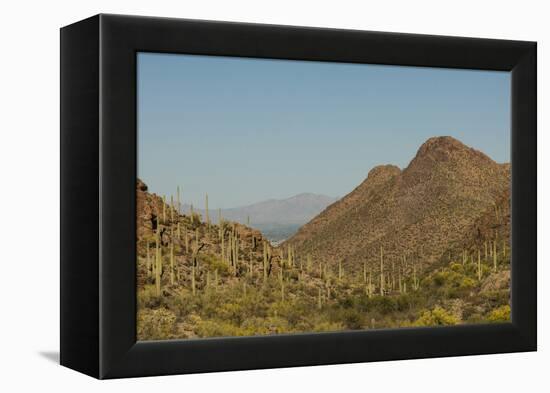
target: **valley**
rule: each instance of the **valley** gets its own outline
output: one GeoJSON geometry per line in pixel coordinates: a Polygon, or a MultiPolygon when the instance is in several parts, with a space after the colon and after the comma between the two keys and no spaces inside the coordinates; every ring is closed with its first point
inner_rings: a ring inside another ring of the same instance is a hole
{"type": "Polygon", "coordinates": [[[506,322],[510,320],[510,165],[496,163],[487,156],[450,137],[435,137],[426,141],[405,169],[386,164],[372,168],[364,180],[350,193],[339,199],[311,194],[301,194],[287,200],[262,203],[236,210],[198,210],[182,202],[178,187],[170,197],[156,195],[139,179],[137,183],[137,240],[138,340],[240,336],[482,323],[506,322]]]}

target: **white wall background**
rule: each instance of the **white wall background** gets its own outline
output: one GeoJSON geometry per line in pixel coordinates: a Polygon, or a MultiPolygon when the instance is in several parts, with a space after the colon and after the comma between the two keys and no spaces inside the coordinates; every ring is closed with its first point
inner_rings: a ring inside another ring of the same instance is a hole
{"type": "Polygon", "coordinates": [[[52,1],[5,1],[1,7],[0,114],[0,205],[2,209],[0,225],[1,262],[0,303],[0,390],[6,392],[42,390],[89,392],[99,389],[103,391],[194,392],[320,392],[397,391],[401,392],[528,391],[547,391],[549,384],[548,313],[542,312],[550,292],[543,287],[543,278],[546,272],[542,265],[550,256],[546,242],[550,231],[539,224],[539,353],[534,353],[375,363],[121,380],[100,382],[55,364],[58,349],[59,217],[59,27],[100,12],[374,30],[526,40],[539,41],[539,222],[550,221],[548,172],[550,168],[550,137],[544,133],[543,115],[549,113],[542,96],[549,89],[542,65],[550,63],[545,47],[550,41],[548,14],[543,1],[438,1],[410,0],[381,2],[269,0],[194,1],[134,0],[52,1]]]}

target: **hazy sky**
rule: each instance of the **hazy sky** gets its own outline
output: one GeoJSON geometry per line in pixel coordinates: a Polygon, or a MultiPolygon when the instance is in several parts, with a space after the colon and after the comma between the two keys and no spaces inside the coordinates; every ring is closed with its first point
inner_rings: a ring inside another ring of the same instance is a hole
{"type": "Polygon", "coordinates": [[[510,74],[505,72],[276,60],[187,55],[138,53],[138,175],[156,194],[175,195],[176,185],[182,186],[184,202],[203,208],[204,193],[208,192],[210,209],[234,207],[272,198],[283,198],[304,192],[343,196],[363,181],[373,166],[390,163],[405,168],[424,141],[433,136],[450,135],[485,153],[498,162],[508,162],[510,154],[510,74]]]}

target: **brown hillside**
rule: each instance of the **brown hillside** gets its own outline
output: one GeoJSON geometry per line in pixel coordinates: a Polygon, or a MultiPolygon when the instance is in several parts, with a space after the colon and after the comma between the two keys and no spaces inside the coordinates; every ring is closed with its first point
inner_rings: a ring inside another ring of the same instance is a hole
{"type": "MultiPolygon", "coordinates": [[[[233,265],[234,275],[238,276],[249,268],[249,263],[262,261],[264,238],[260,231],[235,222],[225,221],[222,226],[206,223],[204,218],[195,212],[192,220],[190,214],[178,214],[176,203],[165,202],[162,197],[148,191],[147,185],[138,178],[137,183],[137,226],[138,284],[141,286],[152,279],[150,270],[147,266],[147,247],[149,247],[149,260],[153,259],[156,239],[157,227],[160,227],[159,233],[161,242],[163,263],[168,263],[169,254],[167,250],[169,243],[174,245],[174,268],[177,275],[182,277],[190,271],[194,254],[200,248],[200,256],[214,254],[221,254],[220,233],[227,241],[227,237],[230,232],[239,241],[238,258],[242,263],[233,265]]],[[[162,279],[164,285],[169,280],[168,273],[163,272],[162,279]]],[[[197,277],[205,273],[201,267],[197,267],[197,277]]],[[[220,270],[225,267],[220,266],[220,270]]]]}
{"type": "Polygon", "coordinates": [[[400,263],[405,257],[408,264],[415,263],[420,267],[425,267],[440,259],[452,244],[458,245],[465,240],[477,221],[493,207],[509,188],[510,181],[509,166],[498,164],[482,153],[466,146],[452,137],[436,137],[428,140],[420,147],[416,155],[407,168],[401,171],[397,167],[389,165],[376,167],[370,171],[365,181],[349,194],[332,205],[303,227],[285,243],[294,245],[298,254],[310,254],[316,259],[322,259],[334,265],[340,259],[352,270],[362,270],[364,260],[370,267],[377,267],[381,247],[383,248],[386,261],[400,263]]]}

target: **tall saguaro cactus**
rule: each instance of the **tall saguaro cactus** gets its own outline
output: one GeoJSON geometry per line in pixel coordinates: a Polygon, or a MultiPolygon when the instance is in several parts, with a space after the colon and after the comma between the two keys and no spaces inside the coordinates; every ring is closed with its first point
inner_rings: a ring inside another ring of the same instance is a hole
{"type": "Polygon", "coordinates": [[[171,285],[174,285],[175,280],[174,263],[174,245],[173,241],[171,241],[170,246],[170,279],[171,285]]]}
{"type": "Polygon", "coordinates": [[[163,223],[166,223],[166,198],[164,195],[162,198],[162,211],[163,223]]]}
{"type": "Polygon", "coordinates": [[[177,189],[177,207],[178,215],[181,215],[181,198],[180,191],[180,187],[178,184],[177,189]]]}
{"type": "Polygon", "coordinates": [[[413,288],[416,292],[419,288],[419,281],[417,277],[416,264],[416,260],[413,264],[413,288]]]}
{"type": "Polygon", "coordinates": [[[174,199],[172,194],[170,197],[170,221],[173,222],[174,222],[174,209],[175,211],[174,204],[174,199]]]}
{"type": "Polygon", "coordinates": [[[220,230],[221,248],[221,261],[224,262],[225,262],[225,237],[223,231],[223,230],[220,225],[220,230]]]}
{"type": "Polygon", "coordinates": [[[209,229],[210,225],[209,211],[208,202],[208,193],[206,193],[205,198],[205,214],[207,226],[209,229]]]}
{"type": "Polygon", "coordinates": [[[402,293],[403,293],[402,279],[401,274],[401,267],[402,266],[398,267],[398,287],[400,295],[402,293]]]}
{"type": "Polygon", "coordinates": [[[381,245],[380,250],[380,295],[383,296],[384,294],[384,267],[383,252],[383,248],[381,245]]]}
{"type": "Polygon", "coordinates": [[[372,278],[372,271],[369,270],[368,287],[369,292],[368,293],[369,298],[372,297],[374,290],[374,288],[372,278]]]}
{"type": "Polygon", "coordinates": [[[150,254],[150,250],[149,241],[147,241],[146,244],[146,264],[147,276],[150,277],[151,275],[151,265],[150,254]]]}
{"type": "Polygon", "coordinates": [[[155,280],[156,296],[159,297],[161,293],[161,285],[162,263],[162,250],[160,246],[160,232],[157,233],[156,242],[155,265],[155,280]]]}
{"type": "Polygon", "coordinates": [[[267,243],[264,239],[263,246],[263,275],[264,283],[267,279],[267,273],[268,255],[267,243]]]}
{"type": "Polygon", "coordinates": [[[192,290],[192,294],[195,295],[196,293],[196,287],[195,270],[195,265],[194,260],[193,260],[191,272],[191,278],[192,290]]]}
{"type": "Polygon", "coordinates": [[[480,250],[478,250],[477,255],[478,256],[477,261],[477,271],[478,281],[481,281],[482,276],[481,263],[481,255],[480,250]]]}
{"type": "Polygon", "coordinates": [[[493,243],[493,269],[495,273],[497,270],[497,241],[495,237],[495,241],[493,243]]]}

